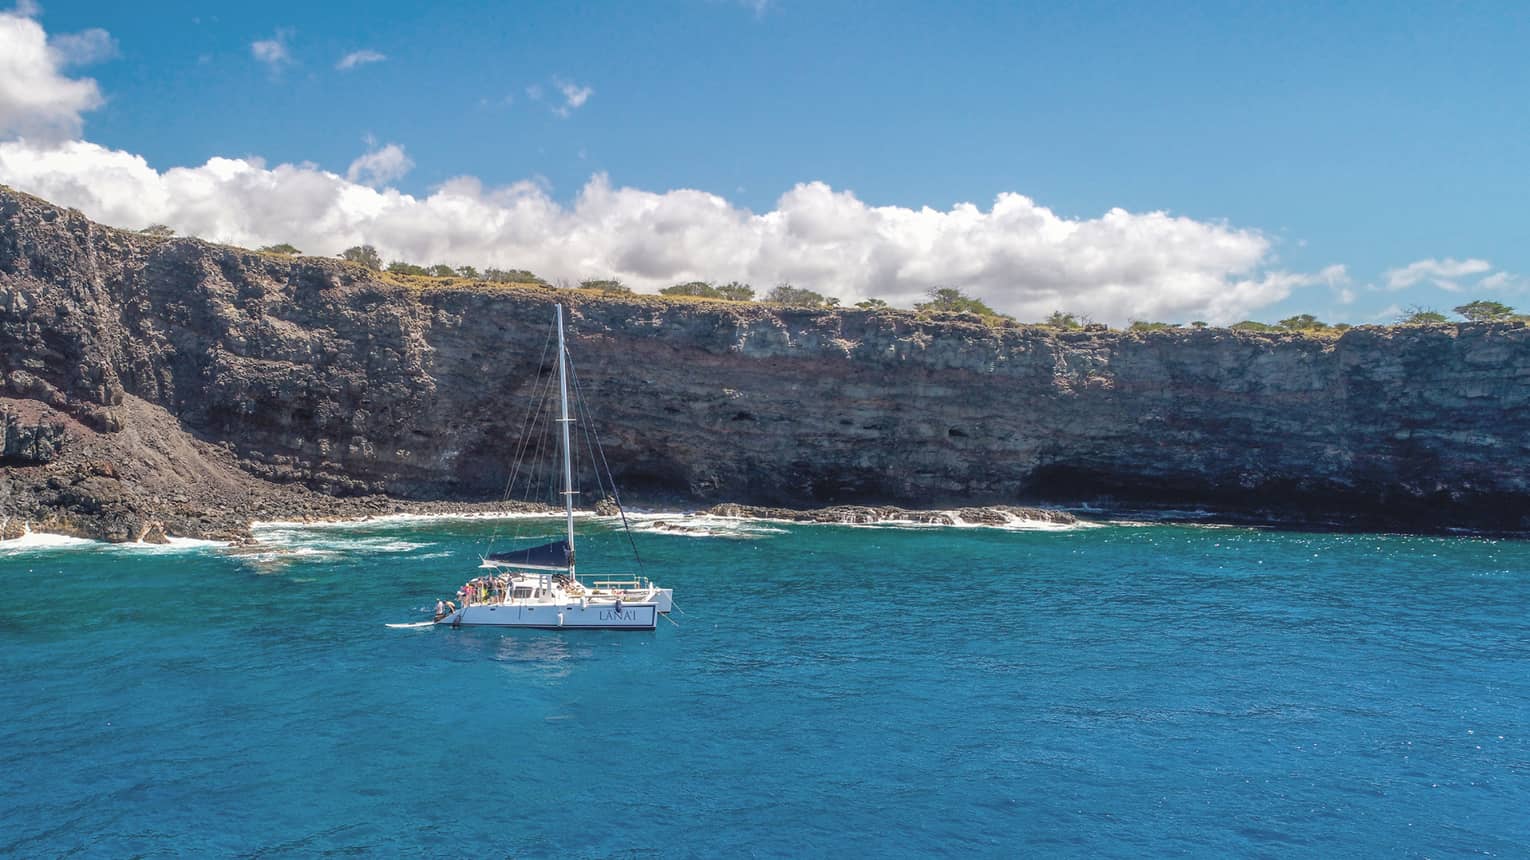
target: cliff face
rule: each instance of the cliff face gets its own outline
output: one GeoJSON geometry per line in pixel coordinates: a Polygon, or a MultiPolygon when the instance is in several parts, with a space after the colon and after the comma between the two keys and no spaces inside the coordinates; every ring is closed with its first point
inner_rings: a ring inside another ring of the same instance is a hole
{"type": "MultiPolygon", "coordinates": [[[[547,338],[554,300],[569,308],[571,348],[619,483],[632,494],[809,506],[862,500],[920,506],[1113,498],[1157,505],[1201,504],[1273,515],[1339,515],[1374,523],[1530,529],[1530,330],[1518,323],[1353,330],[1336,339],[1221,331],[1067,333],[885,311],[814,311],[735,303],[606,297],[550,289],[456,286],[417,290],[332,260],[279,258],[187,239],[155,239],[98,226],[75,213],[0,187],[0,378],[13,415],[27,408],[57,413],[62,448],[46,459],[16,460],[6,429],[11,494],[33,500],[46,469],[81,475],[83,451],[112,467],[144,520],[160,517],[178,485],[210,483],[185,473],[192,458],[239,494],[268,481],[338,495],[381,493],[411,498],[490,498],[502,491],[547,338]]],[[[184,509],[175,528],[197,531],[184,509]]]]}

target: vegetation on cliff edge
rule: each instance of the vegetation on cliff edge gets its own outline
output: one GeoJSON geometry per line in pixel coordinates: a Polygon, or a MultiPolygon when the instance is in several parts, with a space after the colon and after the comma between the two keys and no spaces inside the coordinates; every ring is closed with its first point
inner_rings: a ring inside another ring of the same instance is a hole
{"type": "MultiPolygon", "coordinates": [[[[563,289],[571,286],[564,282],[552,284],[529,270],[489,268],[481,271],[472,265],[453,266],[440,263],[427,266],[396,259],[385,265],[375,246],[358,244],[337,254],[340,259],[363,267],[386,281],[415,289],[456,288],[490,285],[563,289]]],[[[1090,317],[1059,309],[1036,323],[1022,323],[955,287],[935,286],[928,289],[926,301],[914,303],[912,309],[897,308],[874,296],[855,302],[855,310],[906,312],[930,319],[963,318],[999,327],[1030,326],[1068,331],[1104,331],[1109,327],[1091,322],[1090,317]]],[[[658,290],[659,300],[706,300],[741,303],[763,303],[824,310],[839,308],[841,299],[783,281],[758,298],[752,285],[734,280],[721,285],[708,281],[685,281],[658,290]]],[[[1249,319],[1225,327],[1231,331],[1336,336],[1352,328],[1349,323],[1326,323],[1312,314],[1298,314],[1270,323],[1249,319]]],[[[1527,322],[1530,315],[1518,314],[1513,307],[1497,301],[1478,299],[1450,309],[1467,322],[1527,322]]],[[[1415,305],[1398,314],[1393,325],[1408,326],[1450,325],[1451,321],[1444,312],[1415,305]]],[[[1125,330],[1133,332],[1216,329],[1200,319],[1186,324],[1136,319],[1130,320],[1125,330]]],[[[615,278],[589,278],[578,282],[578,289],[607,295],[636,297],[632,288],[615,278]]],[[[259,247],[259,253],[296,258],[303,252],[288,242],[259,247]]],[[[136,231],[141,235],[162,239],[173,237],[176,231],[164,224],[154,224],[136,231]]]]}

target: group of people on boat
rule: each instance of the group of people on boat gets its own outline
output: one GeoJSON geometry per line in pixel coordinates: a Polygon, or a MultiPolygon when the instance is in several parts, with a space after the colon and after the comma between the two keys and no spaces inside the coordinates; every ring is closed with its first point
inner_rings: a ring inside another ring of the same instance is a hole
{"type": "Polygon", "coordinates": [[[508,592],[510,578],[508,574],[501,573],[497,575],[488,575],[476,577],[463,585],[457,592],[457,596],[465,606],[480,603],[502,603],[508,592]]]}
{"type": "Polygon", "coordinates": [[[438,621],[455,612],[459,604],[464,607],[476,604],[503,603],[508,593],[510,580],[509,574],[475,576],[456,591],[456,601],[438,599],[435,609],[435,619],[438,621]]]}

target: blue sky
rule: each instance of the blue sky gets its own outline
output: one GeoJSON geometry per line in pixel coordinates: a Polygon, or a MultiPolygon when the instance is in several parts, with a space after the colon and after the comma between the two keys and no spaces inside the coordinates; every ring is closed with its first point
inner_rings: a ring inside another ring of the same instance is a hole
{"type": "Polygon", "coordinates": [[[1516,303],[1530,267],[1523,213],[1530,200],[1530,4],[1240,4],[749,3],[680,0],[655,4],[345,3],[262,3],[209,11],[205,3],[46,3],[37,19],[51,36],[102,27],[115,40],[116,56],[66,73],[94,78],[106,103],[84,114],[84,140],[141,156],[158,171],[224,157],[258,157],[268,164],[309,162],[342,176],[360,153],[388,142],[405,150],[414,167],[386,184],[421,198],[451,178],[470,174],[490,188],[533,178],[553,201],[570,207],[594,174],[648,193],[699,188],[753,213],[770,212],[796,184],[817,181],[873,207],[946,210],[965,201],[986,210],[1001,192],[1022,194],[1066,219],[1096,219],[1115,206],[1136,214],[1156,211],[1260,234],[1268,243],[1258,270],[1312,274],[1342,264],[1345,285],[1305,283],[1274,303],[1253,304],[1260,319],[1303,310],[1360,323],[1410,303],[1445,308],[1478,294],[1516,303]],[[1412,285],[1392,291],[1388,272],[1432,259],[1412,285]],[[288,61],[262,62],[251,49],[259,41],[278,42],[288,61]],[[341,56],[365,49],[386,58],[338,71],[341,56]],[[558,86],[589,95],[573,107],[558,86]],[[1476,278],[1501,276],[1475,293],[1476,278]]]}

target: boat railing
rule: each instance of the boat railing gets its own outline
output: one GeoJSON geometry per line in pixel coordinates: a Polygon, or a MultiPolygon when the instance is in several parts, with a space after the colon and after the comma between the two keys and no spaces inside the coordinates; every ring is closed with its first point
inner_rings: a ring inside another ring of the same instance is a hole
{"type": "Polygon", "coordinates": [[[628,580],[596,580],[591,583],[593,587],[607,589],[640,589],[646,587],[642,581],[634,579],[628,580]]]}

